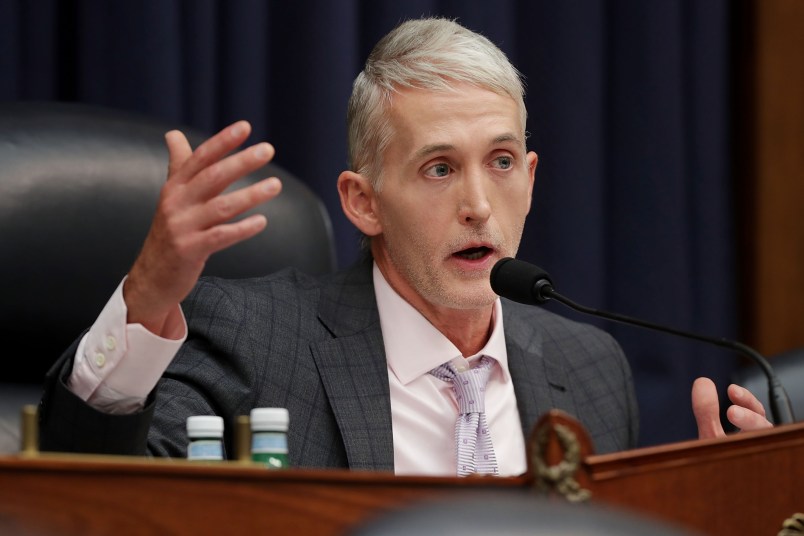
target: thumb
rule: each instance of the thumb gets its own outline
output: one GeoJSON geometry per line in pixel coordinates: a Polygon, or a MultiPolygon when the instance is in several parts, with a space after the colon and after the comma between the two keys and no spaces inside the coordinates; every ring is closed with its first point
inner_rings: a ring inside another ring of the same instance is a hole
{"type": "Polygon", "coordinates": [[[720,420],[720,409],[717,391],[714,383],[708,378],[701,377],[695,380],[692,389],[692,408],[697,423],[699,436],[700,439],[723,437],[726,435],[720,420]]]}
{"type": "Polygon", "coordinates": [[[169,179],[176,175],[181,167],[192,154],[192,149],[185,135],[181,131],[175,130],[165,133],[165,140],[169,155],[168,178],[169,179]]]}

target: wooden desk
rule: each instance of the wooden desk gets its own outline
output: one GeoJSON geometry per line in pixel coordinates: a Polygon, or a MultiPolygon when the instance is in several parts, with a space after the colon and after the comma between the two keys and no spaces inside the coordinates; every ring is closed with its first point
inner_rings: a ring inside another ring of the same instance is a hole
{"type": "Polygon", "coordinates": [[[341,534],[348,528],[374,514],[432,496],[460,493],[471,490],[525,488],[525,478],[447,478],[397,477],[392,474],[353,472],[342,470],[298,470],[276,471],[229,462],[218,465],[180,460],[144,460],[128,458],[41,455],[34,458],[0,458],[0,529],[24,527],[33,534],[75,536],[119,534],[173,535],[238,534],[341,534]]]}
{"type": "MultiPolygon", "coordinates": [[[[176,460],[43,454],[35,456],[12,456],[0,458],[0,534],[51,536],[127,534],[342,534],[359,522],[379,513],[431,497],[452,496],[473,491],[529,490],[542,479],[532,465],[527,475],[514,478],[470,478],[400,477],[383,473],[305,470],[272,471],[239,462],[210,463],[176,460]]],[[[776,535],[785,519],[804,509],[804,424],[793,424],[762,432],[743,433],[721,440],[693,441],[606,455],[590,455],[582,445],[579,466],[572,474],[596,503],[618,506],[714,535],[776,535]]],[[[550,441],[543,459],[549,469],[562,458],[561,442],[550,441]]],[[[556,421],[549,418],[543,422],[552,438],[556,421]]],[[[528,445],[532,455],[537,449],[536,432],[528,445]]]]}

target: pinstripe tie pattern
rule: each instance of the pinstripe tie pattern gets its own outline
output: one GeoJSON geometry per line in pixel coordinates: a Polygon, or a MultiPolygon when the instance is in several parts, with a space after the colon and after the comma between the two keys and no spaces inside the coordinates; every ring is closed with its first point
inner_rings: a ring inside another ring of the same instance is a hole
{"type": "Polygon", "coordinates": [[[443,381],[450,382],[459,407],[455,428],[457,471],[458,476],[466,476],[473,473],[490,474],[497,474],[498,470],[490,432],[485,413],[485,387],[495,360],[483,355],[476,367],[459,372],[448,362],[430,371],[430,374],[443,381]]]}

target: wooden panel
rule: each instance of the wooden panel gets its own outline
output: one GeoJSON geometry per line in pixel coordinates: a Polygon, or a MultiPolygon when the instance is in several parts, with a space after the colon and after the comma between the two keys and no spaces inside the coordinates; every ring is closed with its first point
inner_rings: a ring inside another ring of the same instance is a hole
{"type": "MultiPolygon", "coordinates": [[[[38,456],[0,457],[0,534],[43,536],[86,536],[116,534],[196,535],[201,534],[343,534],[361,522],[379,513],[431,498],[454,496],[479,491],[529,489],[541,473],[532,471],[518,478],[477,477],[473,478],[399,477],[386,473],[308,470],[270,471],[252,464],[233,462],[207,463],[178,460],[45,454],[38,456]]],[[[804,457],[804,423],[782,426],[765,431],[745,433],[718,440],[692,441],[613,454],[583,456],[590,444],[584,430],[574,421],[580,447],[563,450],[577,454],[581,469],[575,474],[597,504],[614,506],[672,522],[712,536],[743,534],[776,534],[785,520],[804,506],[801,461],[804,457]]],[[[541,434],[536,432],[529,443],[529,453],[540,451],[535,446],[541,434]]],[[[569,422],[564,417],[545,420],[549,426],[569,422]]],[[[552,453],[544,460],[554,468],[557,463],[552,453]]],[[[546,438],[552,436],[555,428],[549,428],[546,438]]]]}
{"type": "Polygon", "coordinates": [[[477,490],[524,488],[526,478],[452,478],[396,477],[392,474],[362,472],[298,470],[272,471],[251,464],[241,465],[235,462],[208,463],[179,460],[56,455],[42,455],[38,457],[0,457],[0,534],[43,536],[99,536],[113,534],[140,535],[267,534],[340,534],[372,515],[431,497],[477,490]]]}
{"type": "Polygon", "coordinates": [[[804,510],[804,488],[800,484],[802,474],[801,461],[804,457],[804,424],[779,426],[769,431],[743,433],[724,439],[691,441],[608,455],[587,457],[585,466],[590,489],[594,490],[594,495],[608,503],[670,521],[713,535],[773,535],[780,530],[785,519],[804,510]]]}
{"type": "Polygon", "coordinates": [[[734,67],[745,74],[737,80],[750,86],[735,88],[741,97],[735,110],[735,121],[743,130],[734,160],[735,172],[744,176],[749,185],[740,215],[749,248],[746,258],[752,259],[744,289],[746,298],[748,339],[763,353],[770,355],[804,345],[804,3],[800,0],[763,0],[744,3],[742,42],[737,49],[739,62],[734,67]]]}

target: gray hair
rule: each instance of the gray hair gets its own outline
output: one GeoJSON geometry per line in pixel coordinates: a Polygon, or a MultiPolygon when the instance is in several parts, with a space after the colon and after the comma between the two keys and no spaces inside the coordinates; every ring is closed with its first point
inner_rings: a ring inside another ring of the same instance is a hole
{"type": "Polygon", "coordinates": [[[376,190],[381,188],[383,155],[393,133],[387,110],[394,92],[401,88],[412,88],[434,90],[450,90],[455,83],[468,83],[511,98],[517,103],[520,113],[524,139],[525,134],[526,112],[524,101],[524,86],[521,75],[501,50],[485,37],[466,28],[451,20],[436,18],[405,21],[379,41],[370,54],[363,70],[355,80],[347,114],[349,157],[349,169],[368,177],[376,190]]]}

